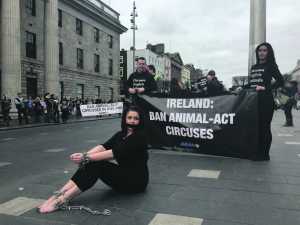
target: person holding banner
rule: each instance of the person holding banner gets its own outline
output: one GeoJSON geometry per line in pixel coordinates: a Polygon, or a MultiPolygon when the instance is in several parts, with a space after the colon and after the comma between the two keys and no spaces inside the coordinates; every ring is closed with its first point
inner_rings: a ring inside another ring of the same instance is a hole
{"type": "Polygon", "coordinates": [[[139,57],[137,60],[137,67],[136,72],[132,73],[130,76],[127,81],[127,89],[129,94],[146,94],[157,90],[157,86],[153,76],[149,73],[149,70],[146,64],[146,61],[144,57],[139,57]]]}
{"type": "Polygon", "coordinates": [[[272,46],[268,43],[261,43],[256,49],[256,64],[251,67],[249,78],[249,83],[247,86],[257,91],[258,95],[258,148],[252,158],[253,160],[258,161],[263,161],[270,160],[269,152],[271,145],[272,139],[271,126],[271,122],[273,117],[274,109],[274,99],[272,94],[272,90],[277,88],[283,86],[284,80],[277,66],[272,46]],[[271,83],[273,77],[275,79],[275,83],[271,83]]]}
{"type": "Polygon", "coordinates": [[[209,97],[213,96],[222,95],[220,94],[224,93],[224,88],[223,84],[219,81],[214,70],[210,70],[208,73],[207,78],[207,93],[209,97]]]}
{"type": "Polygon", "coordinates": [[[69,181],[57,192],[37,208],[38,212],[43,213],[49,213],[58,210],[70,200],[81,193],[89,189],[100,179],[106,184],[116,191],[123,193],[137,193],[145,191],[148,184],[149,176],[147,163],[148,159],[147,144],[148,143],[147,138],[143,130],[144,126],[144,120],[143,115],[140,109],[134,106],[131,106],[125,110],[122,117],[121,130],[114,135],[106,142],[102,145],[97,146],[85,153],[75,153],[70,156],[71,161],[79,165],[79,168],[69,181]],[[117,160],[116,163],[109,161],[113,159],[117,160]]]}

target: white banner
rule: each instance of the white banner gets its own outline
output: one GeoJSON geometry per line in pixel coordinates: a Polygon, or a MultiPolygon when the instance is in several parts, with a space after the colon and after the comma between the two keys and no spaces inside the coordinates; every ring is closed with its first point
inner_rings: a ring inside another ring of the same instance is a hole
{"type": "Polygon", "coordinates": [[[95,104],[81,105],[80,107],[81,113],[83,117],[97,116],[102,115],[117,114],[121,114],[123,111],[123,102],[117,102],[115,103],[99,104],[95,104]]]}

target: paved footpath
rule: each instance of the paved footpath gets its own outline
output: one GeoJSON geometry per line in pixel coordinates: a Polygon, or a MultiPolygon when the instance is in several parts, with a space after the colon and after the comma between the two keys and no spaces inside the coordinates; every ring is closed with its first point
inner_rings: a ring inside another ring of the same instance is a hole
{"type": "Polygon", "coordinates": [[[146,192],[138,195],[123,195],[115,193],[99,181],[94,188],[78,197],[72,204],[77,205],[83,205],[100,210],[106,208],[112,211],[112,216],[93,216],[84,212],[76,211],[69,212],[61,211],[46,215],[40,215],[34,210],[34,206],[44,199],[69,178],[77,167],[67,160],[70,153],[83,150],[91,147],[106,140],[111,134],[119,129],[120,119],[114,119],[71,124],[4,131],[0,131],[0,225],[7,225],[180,225],[300,225],[300,111],[294,111],[295,117],[295,128],[286,128],[281,126],[284,122],[283,111],[277,111],[274,116],[272,127],[273,133],[273,142],[271,152],[271,162],[255,162],[239,159],[180,153],[156,150],[151,150],[149,164],[151,176],[149,186],[146,192]]]}

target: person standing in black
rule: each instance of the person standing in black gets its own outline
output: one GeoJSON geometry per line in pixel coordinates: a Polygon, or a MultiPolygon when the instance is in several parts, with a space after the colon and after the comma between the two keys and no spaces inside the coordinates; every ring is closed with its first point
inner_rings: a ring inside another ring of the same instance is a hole
{"type": "Polygon", "coordinates": [[[293,122],[292,109],[296,102],[295,96],[297,92],[297,82],[295,81],[286,81],[284,86],[282,90],[282,92],[288,96],[289,98],[285,105],[283,107],[286,119],[286,123],[282,126],[286,127],[290,127],[294,126],[293,122]]]}
{"type": "Polygon", "coordinates": [[[214,70],[210,70],[208,73],[207,78],[207,93],[209,97],[214,96],[221,95],[224,91],[224,87],[222,83],[220,82],[216,76],[216,72],[214,70]]]}
{"type": "Polygon", "coordinates": [[[52,103],[50,93],[47,92],[44,96],[44,100],[46,105],[45,112],[45,122],[50,123],[53,117],[52,114],[53,116],[52,103]]]}
{"type": "Polygon", "coordinates": [[[41,103],[40,97],[38,97],[33,101],[33,105],[34,117],[35,117],[34,121],[37,123],[39,123],[41,118],[43,115],[43,107],[41,103]]]}
{"type": "Polygon", "coordinates": [[[273,116],[275,103],[274,105],[274,98],[273,100],[272,90],[277,88],[283,86],[284,80],[279,70],[275,59],[274,52],[272,46],[268,43],[261,43],[256,49],[256,64],[251,67],[249,78],[249,82],[248,86],[256,91],[258,95],[258,148],[255,153],[251,158],[256,161],[261,161],[270,160],[269,153],[271,145],[272,139],[271,127],[271,123],[273,116]],[[273,77],[275,79],[275,83],[271,83],[273,77]]]}
{"type": "Polygon", "coordinates": [[[141,57],[137,59],[137,68],[135,72],[131,74],[127,81],[127,89],[128,93],[133,95],[136,94],[147,94],[151,92],[156,91],[157,87],[156,83],[154,79],[153,75],[150,74],[149,71],[148,67],[147,67],[145,58],[141,57]]]}
{"type": "Polygon", "coordinates": [[[86,153],[75,153],[70,156],[71,161],[80,165],[80,167],[68,182],[59,190],[58,195],[51,196],[51,197],[37,208],[40,213],[49,213],[57,210],[60,206],[81,193],[89,189],[100,179],[117,192],[134,194],[135,193],[144,192],[148,184],[149,177],[148,166],[147,167],[148,155],[147,148],[148,140],[143,130],[144,126],[144,122],[143,115],[139,108],[132,106],[125,110],[122,117],[121,130],[114,135],[106,142],[102,145],[99,145],[90,150],[86,153]],[[116,163],[109,161],[113,159],[117,160],[116,163]]]}
{"type": "Polygon", "coordinates": [[[15,99],[15,105],[17,110],[18,116],[19,125],[23,124],[22,123],[23,117],[25,121],[25,124],[28,124],[28,120],[27,113],[25,106],[24,100],[22,96],[21,98],[21,93],[18,93],[16,98],[15,99]]]}
{"type": "Polygon", "coordinates": [[[206,76],[199,78],[196,84],[197,86],[198,94],[203,97],[210,97],[220,95],[224,92],[224,87],[222,83],[220,82],[216,76],[216,72],[214,70],[210,70],[206,76]]]}
{"type": "Polygon", "coordinates": [[[59,102],[58,97],[53,94],[52,94],[50,99],[51,101],[52,106],[52,110],[53,114],[52,112],[53,122],[56,123],[60,123],[59,105],[59,102]]]}
{"type": "Polygon", "coordinates": [[[10,125],[10,117],[9,117],[11,106],[11,99],[10,99],[4,95],[2,100],[1,104],[3,119],[5,125],[8,126],[10,125]]]}
{"type": "Polygon", "coordinates": [[[65,123],[67,122],[69,115],[70,111],[69,113],[69,104],[67,100],[68,99],[63,98],[62,102],[61,103],[61,114],[62,122],[65,123]]]}

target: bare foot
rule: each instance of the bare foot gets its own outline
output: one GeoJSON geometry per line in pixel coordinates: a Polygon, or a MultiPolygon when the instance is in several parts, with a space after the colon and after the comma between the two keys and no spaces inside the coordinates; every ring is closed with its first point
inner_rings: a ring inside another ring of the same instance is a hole
{"type": "Polygon", "coordinates": [[[60,206],[63,202],[59,199],[55,198],[54,199],[50,199],[48,200],[43,204],[39,207],[38,212],[43,214],[46,213],[50,213],[55,211],[58,210],[59,204],[60,206]]]}
{"type": "Polygon", "coordinates": [[[56,196],[52,195],[54,196],[52,196],[47,200],[45,201],[37,207],[39,209],[44,206],[48,204],[56,198],[56,196]]]}

